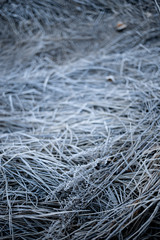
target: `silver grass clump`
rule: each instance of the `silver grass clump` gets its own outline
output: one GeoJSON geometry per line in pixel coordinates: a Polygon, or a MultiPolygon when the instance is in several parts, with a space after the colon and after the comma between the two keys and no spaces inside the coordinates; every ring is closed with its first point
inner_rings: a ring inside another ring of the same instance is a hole
{"type": "Polygon", "coordinates": [[[15,239],[72,240],[153,239],[160,239],[160,173],[160,49],[159,38],[160,34],[159,21],[160,17],[158,1],[100,0],[95,1],[85,0],[56,1],[46,0],[42,1],[32,0],[0,0],[0,7],[0,144],[0,239],[15,239]],[[118,21],[124,22],[126,27],[123,31],[117,32],[116,25],[118,21]]]}

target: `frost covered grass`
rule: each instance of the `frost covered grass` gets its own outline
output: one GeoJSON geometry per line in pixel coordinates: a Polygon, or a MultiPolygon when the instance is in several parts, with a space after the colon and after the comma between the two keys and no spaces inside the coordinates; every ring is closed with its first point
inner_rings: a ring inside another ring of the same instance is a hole
{"type": "Polygon", "coordinates": [[[0,58],[0,143],[0,239],[15,239],[72,240],[149,239],[160,239],[160,173],[160,78],[159,9],[158,1],[113,1],[99,0],[95,1],[83,0],[58,1],[44,0],[43,3],[36,0],[28,1],[8,1],[2,0],[0,4],[0,45],[1,49],[0,58]],[[117,33],[116,26],[118,21],[124,22],[127,28],[117,33]]]}

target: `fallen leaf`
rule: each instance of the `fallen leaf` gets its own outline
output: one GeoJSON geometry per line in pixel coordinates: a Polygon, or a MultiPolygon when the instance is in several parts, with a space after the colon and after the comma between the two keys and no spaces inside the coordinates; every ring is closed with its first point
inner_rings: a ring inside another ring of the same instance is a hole
{"type": "Polygon", "coordinates": [[[106,77],[106,80],[110,82],[113,82],[114,84],[115,80],[114,76],[110,75],[106,77]]]}
{"type": "Polygon", "coordinates": [[[124,23],[120,21],[118,23],[117,21],[116,29],[117,31],[121,31],[127,28],[127,25],[124,23]]]}

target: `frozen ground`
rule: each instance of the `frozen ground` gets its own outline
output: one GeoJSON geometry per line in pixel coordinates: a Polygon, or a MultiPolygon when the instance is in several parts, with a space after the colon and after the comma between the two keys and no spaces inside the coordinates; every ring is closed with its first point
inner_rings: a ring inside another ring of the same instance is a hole
{"type": "Polygon", "coordinates": [[[160,8],[159,1],[131,0],[99,0],[95,1],[87,0],[52,1],[24,0],[11,1],[0,0],[0,148],[0,239],[31,240],[35,239],[50,240],[130,240],[160,239],[160,89],[160,8]],[[120,20],[125,27],[123,31],[117,31],[117,25],[120,20]]]}

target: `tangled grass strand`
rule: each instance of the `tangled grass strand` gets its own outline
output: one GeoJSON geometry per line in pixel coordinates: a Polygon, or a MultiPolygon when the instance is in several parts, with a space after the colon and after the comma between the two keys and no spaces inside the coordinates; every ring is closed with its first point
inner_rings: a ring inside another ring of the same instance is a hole
{"type": "Polygon", "coordinates": [[[9,239],[78,240],[147,239],[160,239],[159,225],[160,179],[159,173],[160,163],[160,135],[159,131],[160,115],[160,88],[159,79],[160,75],[159,24],[159,11],[157,2],[142,0],[136,2],[131,0],[106,1],[102,0],[91,1],[87,0],[54,1],[48,0],[41,2],[36,0],[28,1],[8,1],[2,0],[0,4],[0,117],[0,227],[0,240],[9,239]],[[118,31],[116,25],[120,21],[126,25],[123,31],[118,31]]]}

